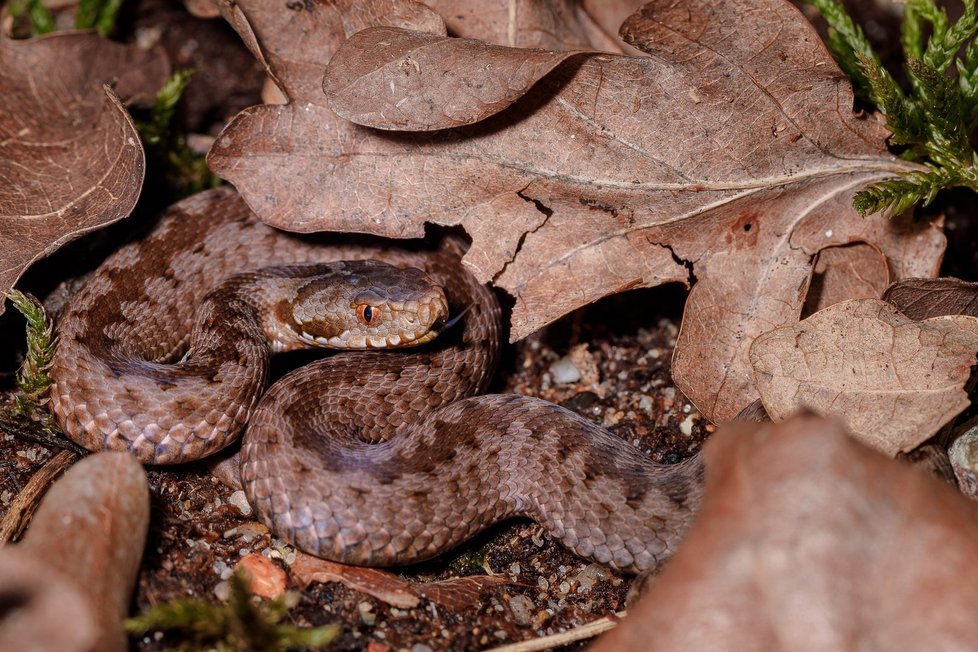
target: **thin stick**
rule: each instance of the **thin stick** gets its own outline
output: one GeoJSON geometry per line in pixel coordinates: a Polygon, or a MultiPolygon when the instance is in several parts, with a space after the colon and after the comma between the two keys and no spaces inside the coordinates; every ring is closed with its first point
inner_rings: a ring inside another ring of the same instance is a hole
{"type": "Polygon", "coordinates": [[[0,411],[0,430],[9,434],[20,440],[50,448],[51,447],[74,451],[78,456],[88,455],[88,451],[68,439],[64,435],[59,436],[53,433],[48,436],[37,434],[38,424],[28,423],[27,425],[16,419],[12,419],[0,411]]]}
{"type": "Polygon", "coordinates": [[[62,472],[74,463],[78,456],[75,452],[66,449],[60,451],[44,464],[30,479],[11,503],[8,510],[0,522],[0,545],[17,539],[26,527],[49,484],[62,472]]]}
{"type": "Polygon", "coordinates": [[[597,636],[614,628],[620,619],[626,615],[627,611],[620,611],[612,615],[604,617],[567,631],[524,641],[492,648],[486,652],[536,652],[550,649],[597,636]]]}

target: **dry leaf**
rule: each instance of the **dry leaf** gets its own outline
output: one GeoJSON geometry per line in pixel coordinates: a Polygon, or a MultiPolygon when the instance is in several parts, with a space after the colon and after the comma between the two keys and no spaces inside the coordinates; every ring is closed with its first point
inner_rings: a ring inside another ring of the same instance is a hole
{"type": "Polygon", "coordinates": [[[682,546],[624,622],[590,649],[596,652],[652,650],[794,650],[810,652],[848,650],[969,650],[978,636],[978,622],[972,613],[978,597],[978,507],[938,480],[885,457],[847,438],[841,423],[808,416],[771,426],[741,425],[720,429],[705,446],[706,484],[702,509],[682,546]]]}
{"type": "Polygon", "coordinates": [[[807,316],[824,308],[848,299],[867,298],[880,298],[885,290],[889,281],[889,274],[886,258],[876,247],[865,243],[856,243],[850,245],[831,247],[819,252],[813,270],[808,292],[802,314],[807,316]]]}
{"type": "Polygon", "coordinates": [[[434,582],[420,583],[413,584],[413,590],[421,597],[425,598],[450,611],[463,611],[479,604],[482,597],[493,588],[498,586],[518,584],[503,576],[478,575],[454,578],[434,582]]]}
{"type": "Polygon", "coordinates": [[[388,0],[384,2],[365,2],[354,0],[315,1],[292,3],[272,3],[261,0],[217,0],[222,14],[237,32],[277,85],[295,103],[310,102],[324,104],[322,77],[327,64],[341,42],[356,32],[377,25],[392,25],[414,30],[445,34],[445,26],[440,16],[425,5],[411,0],[388,0]]]}
{"type": "Polygon", "coordinates": [[[901,312],[912,319],[919,320],[945,315],[968,315],[978,317],[978,283],[964,281],[959,279],[943,277],[934,279],[924,278],[912,278],[897,282],[886,289],[883,299],[893,305],[901,312]]]}
{"type": "Polygon", "coordinates": [[[97,641],[91,649],[103,652],[122,652],[128,649],[128,639],[120,623],[128,614],[144,548],[150,516],[149,490],[145,471],[132,455],[119,452],[103,452],[88,456],[74,465],[47,492],[18,548],[28,552],[78,587],[94,607],[97,641]]]}
{"type": "MultiPolygon", "coordinates": [[[[865,240],[884,253],[896,277],[934,275],[944,246],[943,235],[931,225],[860,217],[850,207],[855,190],[908,168],[884,152],[885,131],[877,122],[851,114],[851,88],[807,22],[781,0],[651,3],[626,23],[622,34],[654,57],[580,56],[558,67],[512,106],[475,125],[424,134],[384,134],[343,121],[325,107],[325,95],[284,106],[251,107],[237,116],[218,138],[207,159],[215,172],[235,184],[251,207],[269,224],[295,231],[340,230],[400,237],[422,236],[426,222],[463,226],[474,242],[464,261],[481,279],[490,280],[516,296],[511,335],[515,340],[598,297],[631,288],[694,280],[672,370],[678,385],[708,419],[727,420],[756,398],[747,350],[756,335],[799,318],[813,255],[829,247],[865,240]]],[[[320,57],[301,64],[304,71],[324,63],[320,57]]],[[[449,71],[464,54],[441,62],[449,71]]],[[[279,79],[296,78],[291,72],[275,71],[279,79]]],[[[275,39],[300,38],[279,33],[275,39]]]]}
{"type": "Polygon", "coordinates": [[[0,550],[0,603],[4,607],[0,615],[0,650],[21,650],[71,652],[93,652],[98,636],[95,608],[88,596],[71,580],[49,566],[46,560],[38,559],[18,546],[2,546],[0,550]]]}
{"type": "MultiPolygon", "coordinates": [[[[577,0],[548,0],[544,2],[513,2],[509,0],[428,0],[427,4],[442,15],[451,35],[466,38],[477,38],[485,42],[512,47],[560,50],[597,50],[619,54],[627,47],[615,35],[622,20],[633,12],[642,2],[630,1],[635,7],[630,10],[621,9],[617,23],[599,21],[594,18],[606,18],[605,13],[577,0]]],[[[600,4],[605,4],[608,0],[600,0],[600,4]]]]}
{"type": "Polygon", "coordinates": [[[385,570],[347,565],[321,559],[298,551],[297,558],[292,568],[293,577],[303,588],[312,582],[338,582],[354,590],[364,593],[392,606],[403,609],[415,608],[423,597],[452,611],[460,611],[478,604],[480,597],[493,587],[515,583],[502,576],[473,576],[426,583],[408,582],[385,570]]]}
{"type": "Polygon", "coordinates": [[[144,174],[144,154],[137,132],[117,94],[130,101],[151,99],[168,74],[167,62],[159,50],[146,52],[103,39],[93,33],[62,33],[19,42],[0,37],[0,143],[0,297],[9,290],[29,265],[67,242],[128,215],[139,196],[144,174]],[[112,81],[116,92],[102,85],[112,81]]]}
{"type": "Polygon", "coordinates": [[[842,416],[855,437],[890,456],[915,448],[970,404],[964,387],[978,351],[978,317],[952,316],[914,322],[882,300],[863,299],[837,303],[798,323],[773,330],[755,339],[749,353],[764,406],[774,422],[782,420],[801,406],[842,416]]]}
{"type": "Polygon", "coordinates": [[[322,559],[297,551],[297,558],[291,569],[293,577],[302,588],[313,582],[338,582],[349,588],[371,596],[389,605],[403,609],[409,609],[418,605],[421,599],[412,589],[410,583],[384,570],[342,564],[322,559]]]}
{"type": "Polygon", "coordinates": [[[446,38],[427,33],[381,27],[375,27],[358,32],[347,41],[330,61],[323,79],[323,90],[333,111],[354,123],[379,129],[429,131],[475,123],[509,106],[541,78],[575,53],[502,47],[477,40],[446,38]],[[445,61],[454,61],[455,65],[446,69],[445,61]]]}

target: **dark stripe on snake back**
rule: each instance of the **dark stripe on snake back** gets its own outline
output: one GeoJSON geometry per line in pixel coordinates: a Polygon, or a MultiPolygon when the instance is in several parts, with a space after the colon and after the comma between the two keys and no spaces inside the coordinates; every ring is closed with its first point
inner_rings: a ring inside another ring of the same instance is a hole
{"type": "Polygon", "coordinates": [[[699,457],[680,465],[658,466],[639,450],[569,410],[541,400],[513,395],[472,396],[486,386],[498,350],[500,310],[493,294],[460,266],[458,249],[453,260],[440,258],[426,270],[444,289],[454,309],[467,307],[461,333],[445,333],[441,348],[406,355],[390,353],[345,354],[312,363],[282,378],[262,398],[246,429],[242,451],[242,483],[260,518],[279,536],[312,554],[344,563],[387,566],[422,561],[452,548],[494,523],[512,516],[530,516],[576,553],[633,573],[654,567],[674,552],[699,503],[703,469],[699,457]]]}

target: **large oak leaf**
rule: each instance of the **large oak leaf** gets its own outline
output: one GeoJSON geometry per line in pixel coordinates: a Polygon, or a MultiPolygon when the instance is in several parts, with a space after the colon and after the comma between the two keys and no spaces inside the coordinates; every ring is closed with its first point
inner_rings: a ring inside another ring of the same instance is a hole
{"type": "MultiPolygon", "coordinates": [[[[874,120],[852,114],[852,89],[802,15],[781,0],[670,3],[653,1],[625,23],[621,34],[652,57],[581,56],[558,67],[512,106],[475,125],[429,133],[382,133],[341,120],[326,107],[326,98],[307,95],[287,106],[252,107],[239,114],[219,137],[208,158],[213,170],[236,185],[248,203],[270,224],[297,231],[344,230],[398,237],[420,237],[427,222],[463,226],[474,240],[464,262],[479,276],[514,294],[512,337],[518,339],[591,300],[626,289],[677,281],[693,284],[673,366],[677,383],[709,419],[729,420],[756,397],[746,350],[756,335],[799,318],[814,255],[828,247],[866,240],[885,255],[894,278],[934,275],[945,240],[932,225],[860,217],[850,208],[854,191],[909,168],[884,152],[885,130],[874,120]]],[[[435,65],[421,72],[439,80],[435,65]]]]}
{"type": "MultiPolygon", "coordinates": [[[[0,295],[11,289],[26,267],[71,240],[128,215],[140,194],[144,173],[144,152],[135,128],[119,97],[129,101],[151,98],[167,76],[168,65],[160,50],[144,51],[109,41],[93,33],[61,33],[21,42],[0,37],[0,130],[0,295]],[[103,84],[112,82],[115,90],[103,84]]],[[[0,314],[5,308],[0,300],[0,314]]]]}
{"type": "Polygon", "coordinates": [[[978,507],[942,482],[848,439],[839,422],[812,417],[797,417],[778,425],[741,425],[722,428],[705,444],[706,484],[702,509],[682,546],[622,624],[591,648],[594,652],[700,650],[836,651],[841,650],[967,650],[973,647],[978,627],[973,611],[978,595],[978,507]]]}

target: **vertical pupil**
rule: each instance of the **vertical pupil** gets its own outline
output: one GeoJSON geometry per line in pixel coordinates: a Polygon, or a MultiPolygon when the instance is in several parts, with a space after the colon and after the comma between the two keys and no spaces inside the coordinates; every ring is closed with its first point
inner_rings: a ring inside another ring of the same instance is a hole
{"type": "Polygon", "coordinates": [[[369,324],[372,320],[373,310],[371,306],[365,306],[363,310],[363,316],[365,321],[369,324]]]}

